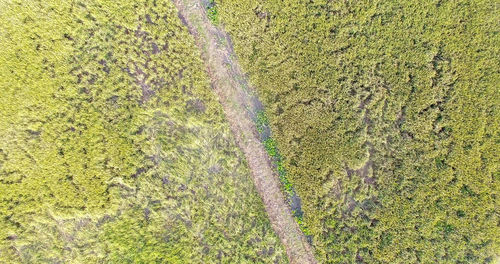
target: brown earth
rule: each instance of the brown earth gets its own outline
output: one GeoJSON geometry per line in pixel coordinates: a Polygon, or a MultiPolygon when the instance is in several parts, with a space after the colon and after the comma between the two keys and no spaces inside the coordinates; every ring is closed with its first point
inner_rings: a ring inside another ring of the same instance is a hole
{"type": "Polygon", "coordinates": [[[253,120],[255,113],[261,106],[253,91],[249,86],[238,64],[228,35],[209,21],[204,6],[200,0],[173,0],[179,11],[179,16],[194,37],[207,67],[207,71],[211,79],[213,88],[222,106],[238,145],[242,149],[251,170],[254,183],[263,201],[273,228],[285,247],[290,263],[304,264],[309,263],[316,263],[313,252],[304,235],[300,230],[281,191],[277,175],[273,170],[268,156],[261,142],[253,120]]]}

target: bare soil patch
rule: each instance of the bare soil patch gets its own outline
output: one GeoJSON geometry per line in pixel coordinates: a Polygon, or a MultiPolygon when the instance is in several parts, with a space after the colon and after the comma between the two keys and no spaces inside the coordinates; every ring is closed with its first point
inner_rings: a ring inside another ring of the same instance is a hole
{"type": "Polygon", "coordinates": [[[223,108],[237,142],[244,154],[251,170],[254,183],[262,199],[274,230],[281,240],[287,252],[290,262],[303,264],[310,263],[316,263],[313,252],[304,235],[293,218],[291,211],[281,191],[278,177],[273,170],[268,156],[261,142],[253,119],[256,112],[262,106],[249,86],[236,60],[229,36],[223,31],[212,24],[208,19],[204,6],[200,0],[173,0],[179,11],[179,16],[190,32],[195,38],[207,67],[207,71],[211,79],[212,86],[223,108]]]}

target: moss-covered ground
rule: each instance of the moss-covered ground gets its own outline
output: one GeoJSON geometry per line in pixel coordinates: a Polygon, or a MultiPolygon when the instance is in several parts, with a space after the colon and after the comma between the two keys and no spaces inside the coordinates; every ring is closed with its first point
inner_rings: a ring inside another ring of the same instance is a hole
{"type": "Polygon", "coordinates": [[[166,0],[114,1],[101,0],[83,1],[38,1],[0,0],[0,160],[0,263],[287,263],[285,252],[271,228],[260,199],[249,176],[249,170],[241,152],[236,146],[220,106],[211,91],[203,65],[193,40],[180,20],[172,3],[166,0]]]}
{"type": "Polygon", "coordinates": [[[286,0],[280,1],[243,0],[239,1],[216,1],[217,19],[231,35],[239,60],[263,100],[275,143],[279,150],[288,179],[302,199],[303,221],[311,234],[318,259],[324,263],[490,263],[500,252],[499,206],[500,122],[499,104],[500,60],[499,7],[494,1],[411,1],[319,1],[286,0]]]}

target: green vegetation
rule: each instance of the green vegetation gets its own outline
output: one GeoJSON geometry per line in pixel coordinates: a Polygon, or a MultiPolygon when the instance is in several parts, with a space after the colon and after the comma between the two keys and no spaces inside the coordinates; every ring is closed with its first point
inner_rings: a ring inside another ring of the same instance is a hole
{"type": "Polygon", "coordinates": [[[301,198],[305,221],[311,234],[318,259],[325,263],[491,263],[500,252],[499,206],[500,122],[499,106],[500,60],[499,10],[495,2],[485,1],[297,1],[242,0],[238,1],[218,1],[218,18],[232,37],[240,61],[264,102],[273,137],[266,145],[271,155],[278,145],[288,178],[301,198]]]}
{"type": "Polygon", "coordinates": [[[0,263],[287,263],[284,251],[270,225],[261,200],[254,187],[243,155],[236,146],[221,108],[213,94],[193,39],[182,24],[172,3],[166,0],[113,1],[103,0],[81,1],[41,1],[1,0],[0,5],[0,166],[0,263]]]}
{"type": "Polygon", "coordinates": [[[212,23],[216,25],[219,24],[218,12],[217,11],[217,6],[214,0],[209,0],[207,7],[207,15],[209,19],[212,23]]]}
{"type": "Polygon", "coordinates": [[[288,203],[291,207],[293,217],[294,217],[303,233],[307,236],[311,235],[307,226],[303,219],[303,212],[301,206],[301,201],[288,177],[283,164],[283,159],[280,154],[275,141],[272,137],[267,116],[263,110],[259,110],[256,114],[255,121],[256,127],[268,156],[270,157],[275,168],[282,186],[282,190],[288,203]]]}

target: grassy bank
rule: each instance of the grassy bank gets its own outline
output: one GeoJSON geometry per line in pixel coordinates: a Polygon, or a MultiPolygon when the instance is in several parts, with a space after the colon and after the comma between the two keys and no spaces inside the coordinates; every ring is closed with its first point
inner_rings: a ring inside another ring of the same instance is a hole
{"type": "Polygon", "coordinates": [[[244,157],[236,146],[220,106],[211,91],[206,74],[193,40],[178,17],[177,12],[170,1],[0,1],[0,163],[0,263],[232,263],[287,262],[283,249],[271,228],[260,199],[252,183],[244,157]]]}
{"type": "Polygon", "coordinates": [[[500,249],[498,221],[499,159],[497,152],[500,140],[498,102],[500,39],[498,32],[499,10],[489,1],[439,1],[422,3],[417,1],[270,1],[247,0],[243,1],[217,1],[217,18],[231,35],[240,61],[264,102],[275,142],[279,149],[287,175],[303,202],[304,220],[311,233],[318,258],[325,263],[476,263],[491,262],[500,249]]]}

